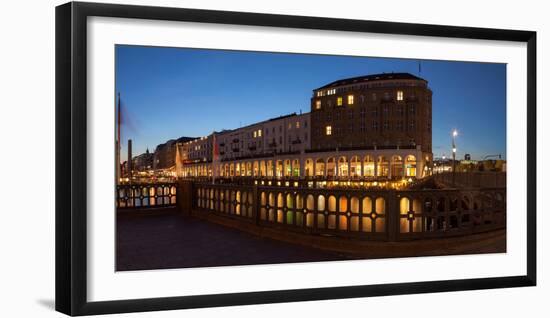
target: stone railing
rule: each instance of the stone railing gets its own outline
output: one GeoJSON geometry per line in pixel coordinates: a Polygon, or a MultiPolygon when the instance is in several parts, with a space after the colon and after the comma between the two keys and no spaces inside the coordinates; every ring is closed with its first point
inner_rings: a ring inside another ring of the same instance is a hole
{"type": "Polygon", "coordinates": [[[354,190],[276,187],[272,186],[209,184],[205,183],[193,183],[187,188],[192,189],[192,194],[187,198],[193,202],[192,213],[213,213],[235,218],[261,226],[278,227],[306,233],[353,237],[372,240],[394,241],[436,237],[459,236],[505,228],[506,194],[505,188],[422,190],[354,190]]]}
{"type": "MultiPolygon", "coordinates": [[[[457,187],[476,188],[499,187],[506,187],[506,172],[456,172],[455,177],[455,184],[457,187]]],[[[446,172],[444,173],[434,174],[435,180],[448,186],[452,186],[453,172],[446,172]]]]}
{"type": "Polygon", "coordinates": [[[136,209],[175,206],[177,202],[176,198],[177,194],[177,184],[173,183],[163,183],[161,184],[143,184],[121,185],[117,185],[115,196],[117,209],[124,209],[129,208],[136,209]]]}

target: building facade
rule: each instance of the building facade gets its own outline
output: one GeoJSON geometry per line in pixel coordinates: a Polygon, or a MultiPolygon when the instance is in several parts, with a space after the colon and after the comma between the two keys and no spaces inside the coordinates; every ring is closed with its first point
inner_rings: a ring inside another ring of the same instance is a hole
{"type": "Polygon", "coordinates": [[[428,153],[432,153],[431,126],[432,122],[431,103],[432,93],[425,80],[407,73],[388,73],[338,80],[314,90],[311,100],[312,134],[312,150],[320,150],[336,148],[355,148],[359,147],[368,148],[391,148],[406,147],[415,148],[419,145],[421,150],[428,153]]]}
{"type": "Polygon", "coordinates": [[[310,133],[309,131],[310,119],[309,113],[301,114],[292,113],[288,115],[275,118],[236,129],[224,131],[217,133],[216,138],[220,153],[220,157],[222,161],[232,160],[291,152],[301,152],[309,149],[310,143],[310,133]]]}

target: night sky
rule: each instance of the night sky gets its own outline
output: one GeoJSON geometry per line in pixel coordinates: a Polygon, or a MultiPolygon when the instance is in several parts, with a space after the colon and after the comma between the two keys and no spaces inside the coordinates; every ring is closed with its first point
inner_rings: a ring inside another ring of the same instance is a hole
{"type": "Polygon", "coordinates": [[[151,152],[160,143],[183,136],[206,136],[214,130],[231,129],[293,112],[309,112],[312,90],[338,79],[378,73],[407,72],[426,79],[433,93],[433,149],[434,157],[451,154],[451,133],[453,129],[458,129],[457,146],[457,158],[463,158],[465,153],[470,153],[473,159],[482,159],[485,155],[500,154],[506,159],[506,64],[421,60],[421,70],[419,74],[419,60],[319,55],[171,48],[165,48],[116,45],[116,92],[120,92],[123,106],[122,145],[121,161],[126,159],[127,138],[133,139],[133,156],[143,152],[148,147],[151,152]]]}

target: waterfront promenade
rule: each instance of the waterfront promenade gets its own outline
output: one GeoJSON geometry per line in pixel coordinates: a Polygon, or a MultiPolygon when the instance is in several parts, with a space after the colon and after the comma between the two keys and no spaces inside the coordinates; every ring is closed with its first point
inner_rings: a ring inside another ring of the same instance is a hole
{"type": "Polygon", "coordinates": [[[200,214],[194,217],[178,214],[174,208],[162,208],[144,213],[130,214],[121,214],[117,216],[117,236],[116,271],[247,265],[348,260],[393,257],[488,253],[500,253],[506,251],[506,241],[505,230],[478,234],[466,237],[403,242],[376,242],[288,232],[284,230],[246,226],[241,222],[212,214],[207,219],[200,214]]]}
{"type": "Polygon", "coordinates": [[[349,258],[338,253],[283,242],[258,236],[221,225],[190,217],[183,217],[176,214],[168,208],[137,215],[125,215],[117,217],[117,271],[221,266],[257,264],[267,264],[337,260],[344,260],[349,258]]]}

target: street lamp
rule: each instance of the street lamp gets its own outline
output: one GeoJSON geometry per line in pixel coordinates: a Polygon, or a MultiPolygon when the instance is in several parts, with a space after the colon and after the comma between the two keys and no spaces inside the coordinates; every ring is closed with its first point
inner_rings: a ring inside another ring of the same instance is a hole
{"type": "Polygon", "coordinates": [[[458,134],[456,128],[452,133],[452,156],[453,160],[452,165],[452,186],[455,187],[456,168],[455,164],[456,154],[456,149],[455,138],[458,134]]]}

